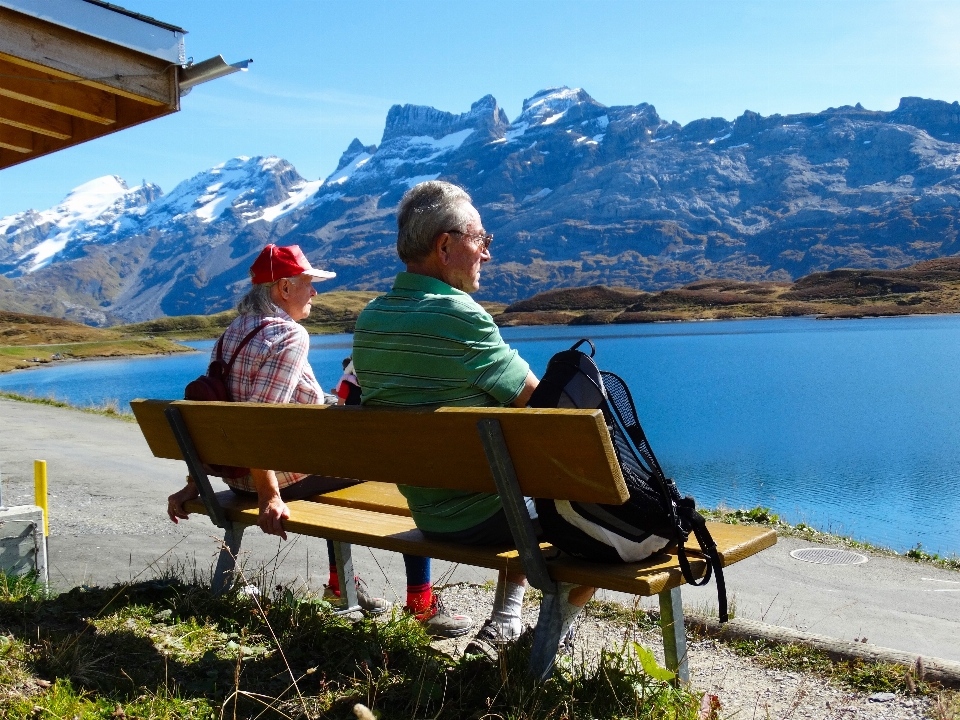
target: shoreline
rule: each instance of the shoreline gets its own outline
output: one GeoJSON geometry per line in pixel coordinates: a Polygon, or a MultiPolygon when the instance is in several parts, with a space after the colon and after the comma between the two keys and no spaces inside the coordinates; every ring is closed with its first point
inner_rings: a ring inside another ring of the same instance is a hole
{"type": "MultiPolygon", "coordinates": [[[[863,315],[855,317],[841,317],[816,314],[789,316],[771,314],[730,317],[704,317],[656,319],[639,322],[576,324],[566,322],[520,323],[503,325],[499,327],[521,328],[542,327],[577,327],[586,330],[592,327],[600,328],[615,325],[631,326],[636,325],[653,325],[771,320],[808,319],[819,321],[858,320],[879,320],[924,317],[946,317],[959,316],[960,312],[938,312],[936,313],[914,313],[895,315],[863,315]]],[[[66,357],[56,360],[27,361],[30,365],[6,368],[0,367],[0,374],[37,370],[45,366],[63,363],[110,360],[111,359],[132,359],[138,357],[150,358],[168,355],[203,351],[179,344],[183,342],[198,342],[216,339],[220,334],[206,336],[192,334],[186,338],[161,335],[156,335],[151,338],[169,341],[184,350],[168,350],[149,353],[134,352],[103,355],[92,355],[80,357],[66,357]]],[[[63,347],[64,344],[0,346],[0,358],[4,350],[10,348],[44,348],[63,347]]],[[[310,337],[324,337],[333,334],[342,334],[353,335],[350,331],[332,332],[310,332],[310,337]]],[[[98,341],[72,343],[69,345],[95,345],[98,341]]]]}
{"type": "Polygon", "coordinates": [[[151,357],[176,354],[193,351],[193,349],[168,338],[154,336],[147,338],[115,338],[66,342],[40,343],[0,346],[0,373],[39,368],[46,365],[79,360],[98,360],[114,358],[151,357]]]}
{"type": "Polygon", "coordinates": [[[31,396],[0,390],[0,401],[7,401],[46,406],[114,418],[131,423],[136,422],[134,415],[130,413],[126,413],[111,404],[100,406],[78,406],[50,397],[31,396]]]}
{"type": "Polygon", "coordinates": [[[823,313],[814,313],[791,315],[785,315],[772,313],[761,315],[741,315],[726,317],[668,317],[631,321],[616,321],[589,323],[580,323],[569,321],[559,321],[553,322],[549,316],[563,311],[545,311],[522,312],[524,316],[543,314],[543,322],[521,322],[500,324],[497,318],[514,313],[503,313],[493,316],[499,327],[543,327],[547,326],[564,327],[580,327],[584,328],[595,327],[649,325],[768,320],[809,319],[817,321],[831,321],[854,320],[858,321],[896,319],[919,317],[946,317],[960,315],[960,311],[954,312],[920,312],[896,314],[871,314],[867,313],[854,315],[830,315],[823,313]]]}
{"type": "Polygon", "coordinates": [[[139,353],[104,355],[94,355],[82,357],[65,357],[58,360],[47,360],[39,362],[31,362],[30,366],[0,369],[0,375],[14,373],[37,371],[49,366],[55,367],[64,364],[69,364],[96,361],[147,359],[155,358],[163,356],[182,355],[203,351],[183,346],[188,349],[180,351],[164,351],[152,353],[139,353]]]}

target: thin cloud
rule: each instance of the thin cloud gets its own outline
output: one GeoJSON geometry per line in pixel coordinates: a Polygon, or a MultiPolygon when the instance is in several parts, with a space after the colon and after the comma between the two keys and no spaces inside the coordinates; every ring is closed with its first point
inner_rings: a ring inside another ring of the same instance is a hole
{"type": "Polygon", "coordinates": [[[246,92],[252,92],[266,97],[290,100],[301,102],[311,102],[326,103],[349,107],[376,109],[382,112],[382,108],[397,104],[396,100],[372,96],[345,92],[337,90],[309,90],[287,84],[279,84],[269,78],[250,75],[243,76],[233,76],[229,78],[236,87],[246,92]]]}

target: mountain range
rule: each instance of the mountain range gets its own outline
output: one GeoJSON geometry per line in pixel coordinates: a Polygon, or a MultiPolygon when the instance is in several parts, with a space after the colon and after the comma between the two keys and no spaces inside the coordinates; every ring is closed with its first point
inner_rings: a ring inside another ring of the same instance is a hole
{"type": "Polygon", "coordinates": [[[477,298],[512,302],[549,289],[600,284],[654,291],[712,277],[749,281],[789,281],[809,273],[844,268],[901,268],[926,259],[960,254],[960,103],[904,97],[895,111],[870,111],[857,104],[812,113],[764,116],[748,111],[735,119],[708,118],[682,125],[662,119],[651,104],[606,107],[578,88],[545,89],[524,102],[520,115],[511,122],[492,96],[483,97],[462,115],[410,104],[391,107],[379,146],[352,141],[332,174],[322,180],[306,180],[288,161],[275,157],[235,158],[180,183],[167,195],[150,182],[131,188],[118,176],[99,177],[73,190],[56,208],[29,210],[0,219],[0,309],[70,318],[96,326],[226,310],[246,290],[251,260],[265,243],[299,244],[314,263],[339,274],[322,289],[385,290],[401,267],[395,253],[395,208],[404,191],[421,180],[441,178],[463,185],[472,195],[488,231],[497,235],[477,298]]]}

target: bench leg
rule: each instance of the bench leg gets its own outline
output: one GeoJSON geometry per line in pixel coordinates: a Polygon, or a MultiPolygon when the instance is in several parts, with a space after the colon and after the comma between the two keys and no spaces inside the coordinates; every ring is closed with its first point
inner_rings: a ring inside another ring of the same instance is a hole
{"type": "Polygon", "coordinates": [[[538,618],[534,633],[534,641],[528,667],[529,674],[543,682],[550,677],[554,665],[562,630],[561,599],[558,593],[543,593],[538,618]]]}
{"type": "Polygon", "coordinates": [[[550,676],[558,649],[562,622],[558,583],[551,578],[520,488],[510,454],[499,421],[485,418],[477,423],[478,429],[484,449],[524,571],[531,585],[543,593],[533,649],[527,672],[536,679],[545,680],[550,676]]]}
{"type": "Polygon", "coordinates": [[[228,591],[233,586],[236,560],[239,553],[245,526],[237,523],[228,522],[225,529],[223,542],[224,546],[221,550],[214,575],[212,585],[215,594],[220,595],[228,591]]]}
{"type": "Polygon", "coordinates": [[[349,543],[333,541],[337,570],[341,592],[341,598],[344,602],[344,607],[337,614],[341,614],[360,610],[358,601],[354,570],[352,560],[352,549],[349,543]]]}
{"type": "Polygon", "coordinates": [[[680,586],[659,593],[659,599],[666,668],[677,674],[680,681],[689,683],[689,671],[681,593],[680,586]]]}

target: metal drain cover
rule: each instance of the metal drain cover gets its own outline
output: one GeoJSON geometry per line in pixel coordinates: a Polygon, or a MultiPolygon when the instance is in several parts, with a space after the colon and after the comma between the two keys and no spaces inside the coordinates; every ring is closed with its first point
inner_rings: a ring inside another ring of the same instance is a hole
{"type": "Polygon", "coordinates": [[[832,565],[852,565],[861,564],[867,562],[868,558],[861,554],[854,552],[845,550],[826,548],[805,548],[795,550],[790,552],[791,557],[802,561],[819,564],[832,565]]]}

